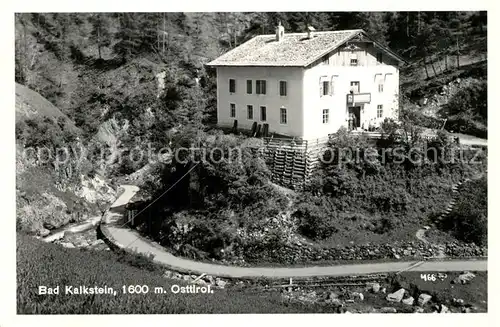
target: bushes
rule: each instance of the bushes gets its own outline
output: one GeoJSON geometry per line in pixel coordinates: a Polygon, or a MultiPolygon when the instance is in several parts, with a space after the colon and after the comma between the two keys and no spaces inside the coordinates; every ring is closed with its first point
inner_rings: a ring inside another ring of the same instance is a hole
{"type": "Polygon", "coordinates": [[[472,79],[465,87],[453,95],[443,110],[448,116],[448,120],[446,126],[446,130],[468,134],[484,138],[487,138],[487,82],[484,80],[478,80],[472,79]]]}
{"type": "Polygon", "coordinates": [[[298,205],[296,210],[293,215],[294,218],[298,219],[299,223],[299,232],[305,236],[318,240],[329,238],[334,233],[338,231],[336,227],[338,218],[338,215],[333,211],[327,209],[328,205],[325,198],[315,198],[311,197],[298,205]]]}
{"type": "Polygon", "coordinates": [[[487,240],[487,176],[480,179],[469,182],[463,186],[452,212],[447,217],[441,224],[442,229],[449,231],[457,238],[466,242],[472,242],[481,246],[486,246],[487,240]]]}

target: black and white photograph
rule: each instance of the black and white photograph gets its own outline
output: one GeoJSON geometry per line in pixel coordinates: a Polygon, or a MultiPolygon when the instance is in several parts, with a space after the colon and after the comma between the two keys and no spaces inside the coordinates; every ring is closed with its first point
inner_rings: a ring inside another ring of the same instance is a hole
{"type": "Polygon", "coordinates": [[[116,6],[115,12],[14,12],[13,49],[15,88],[15,222],[15,271],[15,315],[276,314],[347,314],[488,313],[488,48],[488,11],[414,11],[287,11],[201,11],[127,12],[116,6]]]}

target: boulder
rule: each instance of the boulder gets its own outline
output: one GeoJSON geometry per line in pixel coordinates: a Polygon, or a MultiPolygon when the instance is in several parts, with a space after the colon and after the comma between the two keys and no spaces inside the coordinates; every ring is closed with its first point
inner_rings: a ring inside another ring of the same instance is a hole
{"type": "Polygon", "coordinates": [[[385,287],[380,290],[381,292],[381,293],[385,294],[386,292],[386,288],[385,287]]]}
{"type": "Polygon", "coordinates": [[[438,312],[443,313],[450,313],[450,312],[449,308],[442,304],[441,303],[440,311],[438,312]]]}
{"type": "Polygon", "coordinates": [[[361,293],[357,292],[353,292],[352,295],[353,298],[355,299],[359,299],[361,301],[365,300],[364,299],[364,295],[361,293]]]}
{"type": "Polygon", "coordinates": [[[459,298],[457,299],[453,298],[453,303],[456,305],[460,305],[458,306],[463,305],[464,305],[464,300],[459,298]]]}
{"type": "Polygon", "coordinates": [[[392,307],[382,307],[380,310],[381,313],[397,313],[397,312],[396,308],[392,307]]]}
{"type": "Polygon", "coordinates": [[[334,292],[330,292],[327,297],[327,299],[334,299],[338,298],[338,295],[334,292]]]}
{"type": "Polygon", "coordinates": [[[164,274],[163,273],[163,277],[168,278],[172,278],[172,277],[174,273],[172,271],[166,270],[164,274]]]}
{"type": "Polygon", "coordinates": [[[423,293],[419,295],[418,301],[418,305],[421,306],[425,305],[432,297],[433,296],[423,293]]]}
{"type": "Polygon", "coordinates": [[[470,282],[475,276],[476,275],[470,272],[464,272],[464,273],[455,278],[452,282],[455,284],[466,284],[470,282]]]}
{"type": "Polygon", "coordinates": [[[68,248],[75,248],[75,245],[71,243],[66,242],[62,242],[60,243],[63,247],[68,248]]]}
{"type": "Polygon", "coordinates": [[[38,232],[38,235],[42,237],[44,237],[50,234],[50,231],[49,230],[45,228],[41,228],[38,232]]]}
{"type": "Polygon", "coordinates": [[[329,300],[329,304],[330,302],[333,306],[338,307],[343,307],[343,305],[342,301],[337,298],[336,298],[329,300]]]}
{"type": "Polygon", "coordinates": [[[378,293],[380,290],[380,284],[378,283],[368,283],[367,286],[368,290],[369,290],[374,293],[378,293]]]}
{"type": "Polygon", "coordinates": [[[399,303],[402,300],[405,293],[405,289],[403,288],[402,288],[397,291],[393,293],[388,294],[386,298],[388,301],[393,302],[399,303]]]}
{"type": "Polygon", "coordinates": [[[410,297],[407,298],[402,300],[402,303],[406,305],[412,306],[414,303],[414,298],[410,296],[410,297]]]}
{"type": "Polygon", "coordinates": [[[210,275],[207,275],[202,278],[206,281],[206,282],[210,284],[214,284],[215,282],[215,281],[214,277],[210,275]]]}
{"type": "Polygon", "coordinates": [[[216,286],[220,288],[224,288],[227,284],[227,282],[219,278],[216,278],[215,283],[216,286]]]}
{"type": "Polygon", "coordinates": [[[424,313],[424,309],[420,307],[416,307],[416,310],[415,308],[414,313],[424,313]]]}
{"type": "Polygon", "coordinates": [[[98,240],[93,241],[91,245],[92,246],[96,246],[100,244],[104,244],[105,243],[104,240],[100,239],[96,239],[98,240]]]}

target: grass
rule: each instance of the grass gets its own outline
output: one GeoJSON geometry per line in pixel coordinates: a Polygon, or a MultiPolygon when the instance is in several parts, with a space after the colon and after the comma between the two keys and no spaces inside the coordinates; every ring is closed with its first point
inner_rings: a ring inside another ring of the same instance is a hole
{"type": "Polygon", "coordinates": [[[285,302],[277,292],[268,292],[261,294],[251,294],[243,290],[215,289],[213,294],[174,294],[170,292],[170,287],[175,284],[183,286],[185,282],[166,279],[161,276],[162,269],[146,259],[125,254],[118,254],[104,251],[94,252],[63,248],[54,244],[47,244],[23,234],[17,234],[17,314],[159,314],[214,313],[296,313],[333,312],[333,308],[316,305],[306,305],[285,302]],[[160,286],[169,291],[165,294],[155,294],[151,291],[147,294],[136,294],[98,295],[37,295],[39,285],[54,287],[59,285],[62,293],[65,285],[108,286],[118,291],[125,285],[148,285],[150,290],[160,286]]]}
{"type": "Polygon", "coordinates": [[[20,84],[16,83],[16,87],[15,91],[16,95],[16,121],[37,117],[48,117],[54,119],[61,117],[65,118],[66,127],[71,131],[78,131],[78,129],[69,118],[48,100],[38,93],[20,84]]]}

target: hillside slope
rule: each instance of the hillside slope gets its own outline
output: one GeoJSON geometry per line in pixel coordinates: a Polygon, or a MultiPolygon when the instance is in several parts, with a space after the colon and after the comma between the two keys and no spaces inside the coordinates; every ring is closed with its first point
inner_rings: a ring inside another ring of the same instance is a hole
{"type": "Polygon", "coordinates": [[[56,121],[59,119],[63,119],[67,128],[75,132],[79,132],[79,130],[70,119],[55,106],[53,104],[38,93],[19,83],[15,83],[15,89],[16,99],[15,97],[16,122],[22,121],[39,117],[46,117],[54,119],[56,121]]]}
{"type": "Polygon", "coordinates": [[[63,163],[56,164],[54,156],[58,149],[64,147],[85,146],[78,141],[79,130],[69,118],[50,102],[36,92],[16,83],[16,187],[17,229],[43,235],[48,234],[50,229],[58,228],[70,222],[83,220],[92,215],[100,214],[101,209],[105,204],[113,199],[115,191],[103,178],[86,174],[89,163],[86,158],[78,157],[71,157],[63,163]],[[40,154],[45,152],[49,154],[48,160],[40,154]],[[75,141],[70,144],[69,140],[75,141]]]}

